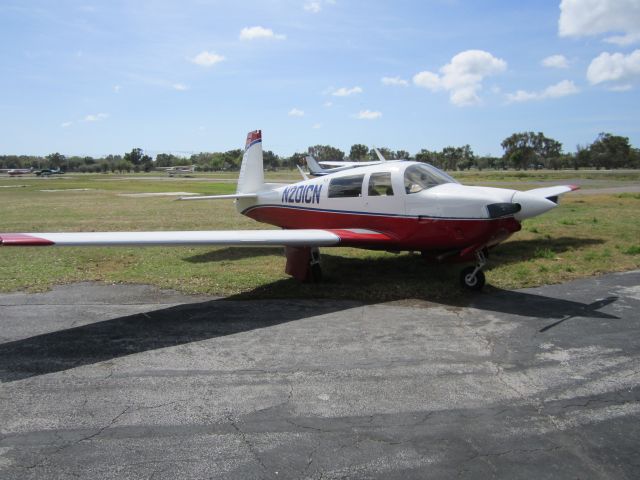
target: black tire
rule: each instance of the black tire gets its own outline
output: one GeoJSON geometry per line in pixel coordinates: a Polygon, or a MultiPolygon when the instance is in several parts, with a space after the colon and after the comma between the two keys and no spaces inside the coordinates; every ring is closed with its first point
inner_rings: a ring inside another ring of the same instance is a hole
{"type": "Polygon", "coordinates": [[[480,270],[472,277],[470,276],[473,272],[475,268],[474,266],[470,266],[463,269],[460,274],[460,282],[462,287],[469,290],[476,291],[480,291],[484,287],[486,280],[484,272],[480,270]]]}
{"type": "Polygon", "coordinates": [[[323,275],[321,267],[319,263],[316,263],[311,265],[310,270],[310,281],[314,283],[318,283],[322,281],[323,277],[323,275]]]}

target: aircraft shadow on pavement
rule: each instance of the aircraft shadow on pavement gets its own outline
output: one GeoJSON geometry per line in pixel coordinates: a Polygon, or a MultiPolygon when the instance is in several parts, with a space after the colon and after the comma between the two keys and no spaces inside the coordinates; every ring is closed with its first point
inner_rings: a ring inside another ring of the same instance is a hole
{"type": "MultiPolygon", "coordinates": [[[[9,382],[97,363],[129,355],[273,326],[309,317],[342,311],[362,305],[352,301],[266,300],[250,302],[242,301],[237,297],[183,305],[121,317],[57,331],[6,343],[0,345],[0,381],[9,382]]],[[[588,304],[527,293],[496,290],[489,294],[483,294],[443,303],[458,306],[466,306],[489,311],[558,320],[541,331],[546,330],[572,317],[589,317],[607,319],[619,318],[596,310],[616,301],[616,296],[588,304]]],[[[289,279],[275,283],[291,283],[289,279]]],[[[244,299],[250,298],[250,294],[243,294],[244,299]]]]}
{"type": "Polygon", "coordinates": [[[539,332],[544,332],[571,318],[578,317],[618,320],[621,318],[598,310],[617,301],[618,297],[613,296],[598,300],[588,304],[569,300],[555,298],[542,295],[523,292],[503,290],[495,288],[489,288],[486,294],[478,295],[471,300],[467,306],[486,311],[544,319],[557,320],[553,323],[542,328],[539,332]]]}
{"type": "Polygon", "coordinates": [[[0,381],[7,382],[44,374],[62,371],[84,365],[96,363],[124,356],[167,347],[175,346],[272,326],[300,319],[347,309],[362,304],[357,302],[273,301],[255,301],[252,305],[245,301],[234,301],[230,298],[197,303],[191,303],[97,322],[0,344],[0,381]]]}

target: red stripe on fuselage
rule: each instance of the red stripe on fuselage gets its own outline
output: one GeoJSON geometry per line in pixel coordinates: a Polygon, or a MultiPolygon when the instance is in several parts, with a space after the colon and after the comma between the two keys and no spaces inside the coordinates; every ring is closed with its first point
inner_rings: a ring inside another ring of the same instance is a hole
{"type": "Polygon", "coordinates": [[[372,215],[364,213],[352,212],[345,213],[334,211],[265,205],[249,208],[242,213],[255,220],[288,229],[315,228],[332,230],[345,229],[365,229],[382,233],[391,238],[387,242],[372,238],[370,243],[364,238],[359,239],[355,237],[340,242],[345,245],[376,249],[423,250],[444,250],[461,249],[473,244],[478,244],[491,246],[499,243],[521,229],[520,223],[512,217],[493,219],[458,219],[398,216],[372,215]]]}
{"type": "Polygon", "coordinates": [[[23,234],[0,234],[0,245],[7,246],[45,246],[52,245],[55,243],[47,239],[39,238],[34,236],[23,234]]]}

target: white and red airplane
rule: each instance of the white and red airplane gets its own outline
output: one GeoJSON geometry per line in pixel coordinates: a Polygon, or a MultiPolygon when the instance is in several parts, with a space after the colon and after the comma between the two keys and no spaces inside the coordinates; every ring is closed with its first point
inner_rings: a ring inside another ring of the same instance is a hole
{"type": "Polygon", "coordinates": [[[391,251],[421,251],[424,256],[439,260],[476,261],[475,265],[462,270],[460,279],[463,287],[480,290],[486,281],[482,269],[485,264],[487,251],[521,229],[520,221],[543,213],[555,207],[559,195],[579,188],[574,186],[553,186],[526,191],[462,185],[445,173],[430,165],[412,161],[389,161],[379,164],[355,168],[285,186],[270,185],[264,182],[261,130],[248,133],[236,194],[182,198],[186,200],[234,199],[239,212],[255,220],[277,226],[282,230],[114,232],[56,233],[0,233],[0,244],[6,246],[207,245],[284,245],[287,259],[286,272],[300,280],[318,280],[321,276],[318,247],[342,246],[391,251]]]}
{"type": "Polygon", "coordinates": [[[33,172],[33,168],[25,169],[27,168],[14,168],[12,169],[1,169],[0,172],[6,172],[8,175],[13,176],[17,176],[22,175],[29,174],[33,172]]]}

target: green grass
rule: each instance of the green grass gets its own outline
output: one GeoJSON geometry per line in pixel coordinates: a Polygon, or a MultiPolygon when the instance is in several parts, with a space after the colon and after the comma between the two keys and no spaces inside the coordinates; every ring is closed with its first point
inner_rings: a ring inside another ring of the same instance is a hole
{"type": "MultiPolygon", "coordinates": [[[[89,280],[111,283],[147,283],[184,292],[224,296],[299,298],[348,298],[377,301],[417,298],[431,300],[464,298],[464,294],[457,288],[459,265],[427,265],[419,255],[386,253],[345,248],[323,249],[324,283],[317,285],[300,284],[284,274],[284,256],[281,248],[178,247],[130,248],[10,248],[0,248],[0,291],[43,291],[57,284],[89,280]]],[[[231,201],[201,202],[176,202],[170,197],[129,198],[118,193],[184,191],[205,194],[229,193],[235,191],[235,183],[209,181],[209,177],[168,179],[142,175],[132,179],[108,175],[71,175],[52,179],[0,178],[0,185],[28,185],[20,188],[0,188],[0,231],[67,231],[233,229],[271,228],[237,214],[231,201]],[[86,191],[64,191],[75,188],[90,188],[86,191]],[[42,192],[43,188],[61,190],[57,192],[42,192]]],[[[517,288],[559,282],[600,273],[640,268],[640,215],[636,195],[593,195],[577,197],[567,194],[559,207],[544,215],[524,222],[522,231],[492,251],[486,271],[488,283],[495,288],[517,288]]],[[[476,173],[479,183],[485,178],[476,173]]]]}

